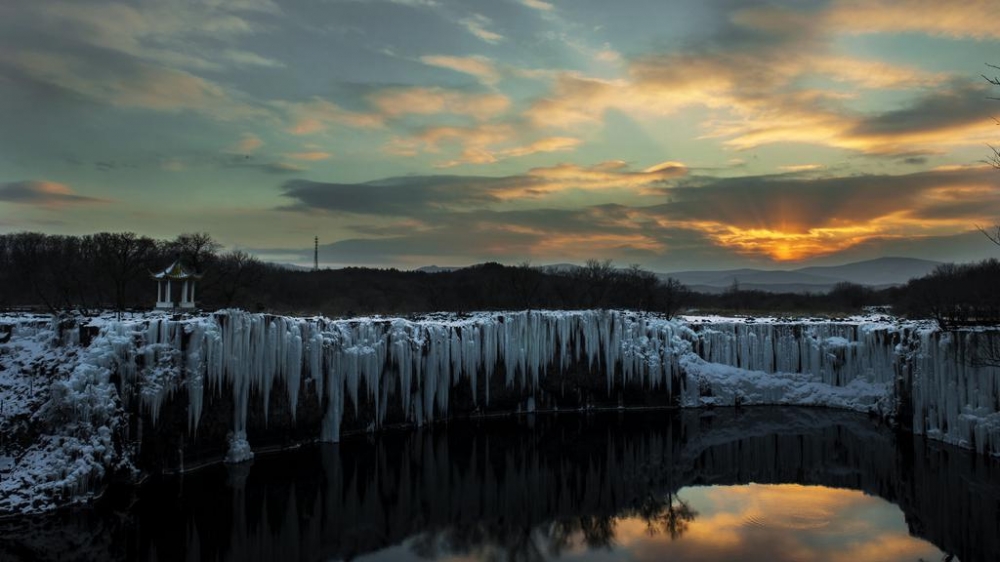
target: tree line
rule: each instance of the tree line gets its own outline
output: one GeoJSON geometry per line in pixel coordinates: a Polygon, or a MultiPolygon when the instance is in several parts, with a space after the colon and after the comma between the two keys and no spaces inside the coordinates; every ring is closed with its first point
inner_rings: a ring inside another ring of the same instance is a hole
{"type": "Polygon", "coordinates": [[[186,267],[203,274],[197,290],[199,308],[210,310],[231,307],[290,314],[321,314],[335,317],[378,314],[406,314],[438,311],[465,312],[480,310],[617,308],[649,311],[671,316],[683,311],[753,314],[853,314],[869,306],[890,305],[896,314],[917,318],[934,318],[944,327],[969,323],[1000,324],[1000,292],[993,287],[1000,276],[1000,262],[994,259],[971,264],[944,264],[928,275],[901,286],[878,290],[852,283],[840,283],[825,293],[777,293],[740,289],[737,283],[721,294],[694,293],[678,281],[643,269],[637,265],[621,268],[609,261],[590,260],[583,266],[558,268],[487,263],[450,271],[432,272],[352,267],[313,271],[295,270],[262,261],[241,250],[226,251],[207,233],[184,233],[171,240],[158,240],[128,232],[71,236],[24,232],[0,235],[0,309],[28,308],[41,311],[90,313],[100,310],[149,310],[155,301],[156,285],[150,277],[179,258],[186,267]]]}
{"type": "Polygon", "coordinates": [[[214,306],[236,306],[268,267],[256,258],[240,250],[220,253],[221,245],[206,233],[182,234],[172,240],[158,240],[128,232],[105,232],[82,236],[49,235],[34,232],[0,235],[0,308],[30,307],[51,312],[73,311],[86,314],[103,309],[122,310],[151,307],[155,296],[155,284],[151,279],[151,272],[163,270],[178,258],[193,270],[205,272],[198,291],[205,291],[204,298],[214,306]]]}
{"type": "Polygon", "coordinates": [[[674,279],[665,279],[640,267],[616,268],[611,261],[590,260],[584,266],[557,270],[524,265],[511,266],[489,263],[438,273],[352,267],[334,270],[303,271],[266,263],[240,250],[220,252],[222,246],[207,233],[184,233],[172,240],[158,240],[128,232],[71,236],[24,232],[0,235],[0,309],[30,308],[55,313],[69,311],[87,314],[103,309],[126,310],[148,310],[155,302],[156,286],[150,276],[178,259],[189,269],[202,274],[197,287],[198,307],[209,310],[230,307],[281,313],[345,316],[363,314],[403,314],[442,311],[467,312],[472,310],[618,308],[654,311],[673,316],[688,300],[688,290],[674,279]]]}

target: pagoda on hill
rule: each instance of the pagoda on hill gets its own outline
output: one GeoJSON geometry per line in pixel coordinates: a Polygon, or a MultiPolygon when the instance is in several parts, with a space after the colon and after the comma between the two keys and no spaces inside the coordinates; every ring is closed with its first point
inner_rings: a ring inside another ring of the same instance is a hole
{"type": "Polygon", "coordinates": [[[169,267],[162,271],[150,274],[152,278],[156,280],[158,289],[155,309],[193,309],[195,305],[195,283],[203,276],[185,268],[178,257],[169,267]],[[174,286],[180,287],[179,300],[174,300],[174,286]],[[176,281],[176,285],[171,283],[176,281]]]}

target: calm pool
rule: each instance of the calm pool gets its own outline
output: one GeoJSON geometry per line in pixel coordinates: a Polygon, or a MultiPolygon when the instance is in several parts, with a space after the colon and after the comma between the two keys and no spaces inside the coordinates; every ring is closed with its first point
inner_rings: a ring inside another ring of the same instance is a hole
{"type": "Polygon", "coordinates": [[[568,413],[462,421],[417,431],[396,431],[257,458],[251,465],[210,468],[180,477],[159,478],[138,489],[116,494],[96,508],[64,512],[50,517],[0,522],[0,559],[51,560],[512,560],[885,561],[1000,560],[1000,466],[995,461],[892,431],[861,415],[828,410],[785,408],[749,408],[737,410],[568,413]]]}

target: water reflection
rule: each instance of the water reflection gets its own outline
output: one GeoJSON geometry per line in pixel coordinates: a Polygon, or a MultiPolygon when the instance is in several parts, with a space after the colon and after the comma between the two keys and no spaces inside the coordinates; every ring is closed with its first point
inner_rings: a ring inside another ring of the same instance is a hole
{"type": "Polygon", "coordinates": [[[1000,467],[993,461],[911,437],[899,437],[856,414],[822,410],[769,408],[704,412],[639,412],[546,416],[456,422],[428,430],[387,432],[377,437],[350,439],[337,446],[319,446],[256,460],[252,466],[212,469],[143,486],[128,507],[63,513],[54,518],[0,522],[0,559],[224,560],[435,559],[537,560],[552,558],[581,559],[772,560],[940,560],[949,552],[965,562],[1000,559],[1000,467]],[[910,536],[931,540],[936,548],[910,536]]]}
{"type": "Polygon", "coordinates": [[[649,535],[643,522],[637,519],[624,519],[617,523],[617,545],[605,559],[654,560],[696,560],[708,562],[736,560],[749,561],[785,561],[802,560],[835,562],[940,560],[945,555],[930,542],[910,536],[899,508],[884,500],[853,490],[801,485],[750,484],[746,485],[685,488],[679,492],[700,514],[680,541],[674,541],[665,533],[649,535]]]}

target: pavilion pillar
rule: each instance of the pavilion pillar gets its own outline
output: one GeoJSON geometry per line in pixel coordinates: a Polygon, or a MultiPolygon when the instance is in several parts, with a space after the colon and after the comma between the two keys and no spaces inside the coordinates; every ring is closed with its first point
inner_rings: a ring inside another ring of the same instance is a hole
{"type": "Polygon", "coordinates": [[[168,277],[166,285],[166,289],[167,293],[164,302],[169,303],[171,307],[173,306],[171,281],[168,277]]]}

